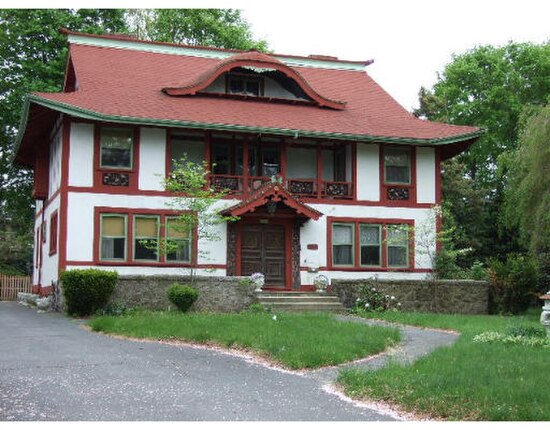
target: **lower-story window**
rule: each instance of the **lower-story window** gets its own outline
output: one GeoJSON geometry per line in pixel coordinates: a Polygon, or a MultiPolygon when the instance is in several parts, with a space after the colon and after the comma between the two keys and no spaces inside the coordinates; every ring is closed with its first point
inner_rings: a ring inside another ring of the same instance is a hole
{"type": "Polygon", "coordinates": [[[98,253],[99,261],[129,264],[135,263],[146,264],[173,264],[177,263],[192,264],[192,242],[193,234],[181,227],[176,217],[171,214],[152,214],[148,211],[128,210],[113,208],[96,208],[99,213],[99,228],[98,253]]]}
{"type": "Polygon", "coordinates": [[[126,258],[127,223],[127,215],[109,214],[101,214],[101,233],[100,256],[101,260],[110,261],[125,261],[126,258]]]}
{"type": "Polygon", "coordinates": [[[414,222],[406,220],[400,221],[370,220],[357,220],[349,221],[342,219],[329,222],[332,245],[329,251],[329,260],[334,268],[375,269],[406,269],[411,267],[412,226],[414,222]]]}
{"type": "Polygon", "coordinates": [[[134,218],[134,260],[138,261],[142,260],[149,261],[159,261],[159,237],[160,233],[159,228],[159,216],[152,216],[136,215],[134,218]]]}
{"type": "Polygon", "coordinates": [[[172,262],[180,262],[191,263],[191,235],[188,229],[187,230],[183,224],[175,217],[166,217],[166,260],[172,262]]]}

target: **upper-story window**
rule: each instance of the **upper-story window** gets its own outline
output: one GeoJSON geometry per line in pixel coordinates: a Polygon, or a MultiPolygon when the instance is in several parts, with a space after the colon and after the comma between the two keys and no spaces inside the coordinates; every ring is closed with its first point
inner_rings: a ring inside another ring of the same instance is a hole
{"type": "Polygon", "coordinates": [[[392,147],[384,149],[384,180],[386,184],[411,184],[411,153],[409,148],[397,148],[392,147]]]}
{"type": "Polygon", "coordinates": [[[176,132],[171,134],[169,143],[170,165],[170,171],[174,171],[178,162],[183,159],[201,165],[204,163],[205,147],[204,137],[202,133],[194,133],[190,132],[186,133],[178,133],[176,132]]]}
{"type": "Polygon", "coordinates": [[[229,94],[235,94],[242,95],[259,97],[264,95],[263,80],[261,77],[251,76],[247,75],[233,74],[227,74],[227,81],[226,92],[229,94]]]}
{"type": "Polygon", "coordinates": [[[102,127],[100,135],[100,168],[125,169],[133,169],[133,147],[134,143],[133,138],[134,134],[133,129],[108,127],[102,127]]]}

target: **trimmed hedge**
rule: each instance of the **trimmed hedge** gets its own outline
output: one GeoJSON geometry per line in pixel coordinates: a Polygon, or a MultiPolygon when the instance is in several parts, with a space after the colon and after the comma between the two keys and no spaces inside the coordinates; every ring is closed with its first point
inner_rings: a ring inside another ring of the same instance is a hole
{"type": "Polygon", "coordinates": [[[168,298],[179,310],[183,312],[187,312],[193,304],[198,298],[199,293],[196,289],[184,284],[173,283],[167,291],[168,298]]]}
{"type": "Polygon", "coordinates": [[[118,280],[118,274],[115,272],[111,272],[94,269],[80,269],[62,272],[61,277],[63,294],[67,309],[69,315],[83,316],[90,315],[106,305],[115,287],[118,280]]]}

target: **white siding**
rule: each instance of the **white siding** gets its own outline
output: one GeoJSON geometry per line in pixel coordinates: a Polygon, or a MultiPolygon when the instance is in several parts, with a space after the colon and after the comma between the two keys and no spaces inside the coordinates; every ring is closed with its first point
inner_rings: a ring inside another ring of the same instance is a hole
{"type": "Polygon", "coordinates": [[[375,144],[369,144],[357,143],[357,196],[359,200],[374,201],[380,201],[380,170],[379,149],[379,145],[375,144]]]}
{"type": "Polygon", "coordinates": [[[436,203],[436,185],[435,183],[436,173],[435,152],[433,148],[419,147],[416,150],[416,172],[417,180],[416,184],[417,188],[417,203],[436,203]]]}
{"type": "Polygon", "coordinates": [[[140,143],[139,148],[140,152],[139,173],[139,189],[144,190],[163,190],[162,179],[165,175],[166,165],[166,132],[164,129],[152,128],[141,128],[140,143]]]}
{"type": "Polygon", "coordinates": [[[49,286],[53,282],[57,281],[58,275],[59,252],[61,245],[59,238],[60,224],[59,220],[60,214],[59,215],[60,195],[53,199],[47,207],[43,216],[41,215],[35,219],[33,234],[34,239],[33,256],[33,285],[37,285],[39,281],[39,275],[35,266],[37,245],[41,248],[41,272],[40,281],[42,286],[49,286]],[[56,210],[58,211],[57,242],[57,252],[51,256],[49,255],[51,230],[50,217],[56,210]],[[42,220],[46,224],[45,235],[45,240],[38,244],[36,242],[36,229],[42,225],[42,220]]]}
{"type": "Polygon", "coordinates": [[[69,186],[92,187],[93,183],[94,144],[94,128],[93,124],[75,123],[71,123],[70,140],[69,171],[69,186]]]}

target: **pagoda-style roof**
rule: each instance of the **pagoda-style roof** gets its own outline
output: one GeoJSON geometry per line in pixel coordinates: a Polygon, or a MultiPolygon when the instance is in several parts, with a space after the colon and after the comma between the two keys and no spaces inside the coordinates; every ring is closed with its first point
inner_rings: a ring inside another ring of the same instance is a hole
{"type": "Polygon", "coordinates": [[[323,214],[310,206],[302,202],[296,197],[291,194],[283,185],[277,182],[268,182],[258,189],[248,198],[231,207],[225,209],[220,213],[225,216],[231,216],[238,217],[255,212],[260,208],[266,206],[269,213],[269,205],[281,205],[294,211],[297,217],[318,220],[323,214]]]}
{"type": "Polygon", "coordinates": [[[366,62],[351,62],[328,57],[297,57],[248,51],[239,51],[149,42],[126,37],[65,32],[68,36],[69,54],[64,92],[55,93],[32,93],[26,99],[16,150],[16,161],[30,165],[35,161],[32,155],[36,134],[49,135],[48,112],[63,113],[77,118],[112,123],[257,133],[297,137],[444,147],[443,157],[452,156],[469,146],[482,132],[479,128],[436,123],[416,118],[402,107],[369,76],[365,69],[366,62]],[[309,103],[283,103],[264,97],[220,97],[200,92],[223,73],[229,72],[236,67],[272,69],[295,82],[308,97],[309,103]]]}

